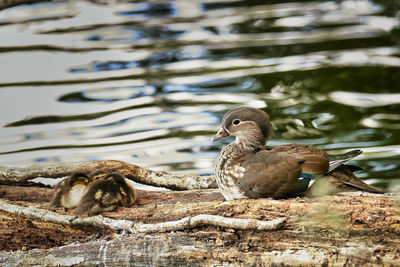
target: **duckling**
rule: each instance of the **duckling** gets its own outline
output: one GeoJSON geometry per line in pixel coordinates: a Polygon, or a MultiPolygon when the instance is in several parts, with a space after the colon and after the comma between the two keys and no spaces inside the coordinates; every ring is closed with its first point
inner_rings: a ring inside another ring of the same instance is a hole
{"type": "Polygon", "coordinates": [[[50,203],[50,207],[53,208],[63,207],[67,209],[73,208],[77,206],[81,198],[87,190],[89,182],[89,177],[85,174],[81,172],[76,172],[69,177],[63,180],[54,187],[54,191],[50,203]]]}
{"type": "Polygon", "coordinates": [[[134,188],[126,182],[124,177],[118,173],[109,173],[106,177],[97,179],[90,183],[87,192],[83,196],[80,201],[75,212],[76,215],[85,216],[92,216],[100,213],[104,211],[111,211],[120,206],[130,207],[136,200],[136,192],[134,188]]]}

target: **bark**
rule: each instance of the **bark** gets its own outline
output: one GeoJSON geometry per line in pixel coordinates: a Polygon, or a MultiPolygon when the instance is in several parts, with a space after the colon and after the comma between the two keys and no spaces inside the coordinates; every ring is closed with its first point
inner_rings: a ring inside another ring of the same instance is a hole
{"type": "MultiPolygon", "coordinates": [[[[47,250],[33,250],[25,252],[0,253],[0,263],[9,266],[70,266],[74,265],[95,266],[124,266],[128,265],[141,266],[213,266],[217,265],[236,266],[240,265],[245,266],[269,266],[273,265],[286,266],[320,266],[324,265],[337,266],[380,266],[399,265],[395,255],[382,255],[383,249],[381,245],[370,247],[353,243],[347,243],[343,248],[326,243],[299,248],[298,241],[296,246],[290,245],[285,249],[279,250],[271,249],[261,250],[235,246],[227,246],[227,242],[218,243],[218,236],[214,235],[202,240],[198,238],[181,233],[169,233],[162,235],[158,234],[150,236],[141,234],[129,237],[118,237],[112,240],[103,240],[79,244],[74,244],[58,248],[54,248],[47,250]]],[[[235,234],[224,234],[222,238],[234,238],[235,234]]]]}
{"type": "Polygon", "coordinates": [[[64,163],[37,164],[22,168],[18,167],[8,167],[0,166],[0,180],[7,181],[14,181],[16,182],[25,181],[39,177],[52,178],[57,178],[67,176],[77,171],[89,173],[95,170],[102,169],[109,172],[119,172],[129,179],[139,183],[161,187],[163,187],[174,190],[182,190],[206,188],[215,188],[216,184],[214,176],[199,176],[195,174],[172,174],[160,171],[153,171],[149,169],[120,161],[112,160],[104,160],[102,161],[76,162],[64,163]]]}
{"type": "MultiPolygon", "coordinates": [[[[218,265],[288,265],[296,266],[301,265],[314,266],[327,265],[342,266],[346,265],[371,266],[395,266],[400,264],[400,223],[399,198],[388,194],[380,195],[365,193],[354,194],[349,193],[319,198],[295,198],[279,200],[267,199],[224,201],[217,189],[170,192],[138,191],[140,202],[130,208],[120,208],[114,212],[103,212],[101,217],[118,221],[122,220],[136,222],[135,227],[141,225],[152,225],[153,230],[146,233],[135,231],[131,234],[117,235],[99,240],[46,249],[35,249],[27,251],[0,252],[0,265],[17,266],[43,265],[48,266],[69,266],[73,264],[88,265],[135,265],[142,266],[155,265],[159,266],[218,265]],[[249,229],[245,230],[235,228],[234,224],[222,225],[203,224],[195,225],[192,220],[202,214],[218,215],[228,219],[245,219],[267,221],[287,217],[286,223],[278,229],[271,231],[249,229]],[[183,222],[184,227],[169,229],[163,233],[152,231],[170,221],[183,222]],[[189,228],[187,218],[192,218],[189,228]]],[[[51,189],[30,187],[0,186],[0,195],[10,203],[28,206],[33,204],[36,208],[48,209],[48,201],[51,189]]],[[[58,210],[57,214],[69,216],[73,212],[58,210]]]]}

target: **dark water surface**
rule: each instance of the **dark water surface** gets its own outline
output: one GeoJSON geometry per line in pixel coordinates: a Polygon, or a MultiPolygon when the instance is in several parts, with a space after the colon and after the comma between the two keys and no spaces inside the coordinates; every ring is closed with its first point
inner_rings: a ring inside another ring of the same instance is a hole
{"type": "Polygon", "coordinates": [[[106,5],[83,1],[49,2],[0,10],[0,165],[23,166],[39,162],[59,162],[110,159],[121,160],[158,170],[191,172],[212,174],[214,161],[222,146],[231,140],[215,143],[209,141],[218,128],[221,117],[228,109],[244,105],[261,108],[269,113],[276,128],[276,134],[270,144],[307,143],[336,153],[360,147],[365,153],[355,161],[366,170],[358,175],[375,186],[391,191],[400,191],[400,64],[399,1],[250,1],[165,1],[145,3],[124,2],[106,5]]]}

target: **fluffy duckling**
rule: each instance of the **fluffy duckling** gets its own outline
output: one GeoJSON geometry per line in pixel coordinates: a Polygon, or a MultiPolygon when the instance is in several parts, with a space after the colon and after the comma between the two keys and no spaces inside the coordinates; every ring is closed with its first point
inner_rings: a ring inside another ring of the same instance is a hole
{"type": "Polygon", "coordinates": [[[103,178],[100,178],[90,183],[87,192],[83,196],[78,205],[76,210],[76,214],[82,216],[92,216],[100,213],[104,211],[111,211],[120,206],[130,207],[136,201],[136,192],[134,188],[127,183],[122,175],[118,173],[111,173],[103,178]]]}
{"type": "Polygon", "coordinates": [[[81,198],[87,190],[89,182],[89,177],[85,174],[81,172],[76,172],[69,177],[63,180],[54,187],[54,191],[50,203],[50,207],[53,208],[63,207],[67,209],[73,208],[77,206],[81,198]]]}

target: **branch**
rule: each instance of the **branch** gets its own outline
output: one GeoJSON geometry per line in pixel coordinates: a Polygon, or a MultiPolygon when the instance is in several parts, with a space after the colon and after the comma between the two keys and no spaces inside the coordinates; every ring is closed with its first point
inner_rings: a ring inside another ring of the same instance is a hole
{"type": "Polygon", "coordinates": [[[17,181],[15,182],[30,180],[38,177],[53,178],[57,178],[67,176],[77,171],[88,173],[100,169],[110,172],[119,172],[129,179],[136,182],[149,185],[168,188],[174,190],[204,189],[207,188],[216,188],[216,184],[214,176],[201,176],[194,174],[170,174],[166,172],[158,171],[153,171],[149,169],[135,165],[120,161],[112,160],[103,160],[101,161],[75,162],[65,163],[53,163],[37,164],[26,167],[10,167],[0,166],[0,180],[17,181]]]}
{"type": "Polygon", "coordinates": [[[25,207],[12,204],[0,199],[0,209],[7,212],[31,219],[38,219],[49,222],[64,224],[75,226],[83,225],[88,226],[92,226],[104,228],[108,228],[114,231],[123,230],[129,233],[158,233],[176,231],[195,228],[205,225],[209,225],[227,228],[246,230],[276,230],[281,228],[285,222],[287,218],[279,218],[269,221],[262,221],[254,219],[246,219],[230,218],[214,215],[208,215],[202,214],[191,217],[186,217],[176,221],[172,221],[153,224],[136,224],[132,221],[126,220],[118,220],[112,219],[99,215],[91,217],[83,218],[75,216],[58,214],[59,213],[37,208],[33,206],[25,207]]]}
{"type": "Polygon", "coordinates": [[[254,219],[229,218],[221,216],[213,215],[201,214],[191,217],[185,217],[180,220],[160,223],[152,224],[145,224],[135,225],[134,231],[141,233],[151,233],[155,232],[159,233],[164,232],[178,231],[180,230],[196,228],[200,226],[207,225],[217,226],[219,227],[236,229],[245,230],[259,230],[264,231],[277,230],[281,228],[287,219],[283,217],[268,221],[262,221],[254,219]]]}

